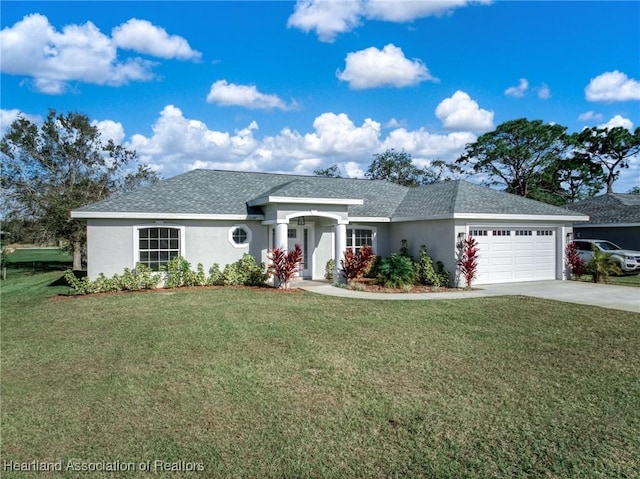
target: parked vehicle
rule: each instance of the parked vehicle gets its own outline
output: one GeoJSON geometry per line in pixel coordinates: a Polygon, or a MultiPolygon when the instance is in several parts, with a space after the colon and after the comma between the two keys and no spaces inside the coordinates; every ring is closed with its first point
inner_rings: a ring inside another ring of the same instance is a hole
{"type": "Polygon", "coordinates": [[[625,274],[636,274],[640,273],[640,251],[629,250],[623,249],[610,241],[597,239],[575,239],[574,242],[577,247],[579,255],[586,264],[592,259],[593,255],[592,249],[594,246],[600,250],[611,255],[619,264],[621,271],[625,274]]]}

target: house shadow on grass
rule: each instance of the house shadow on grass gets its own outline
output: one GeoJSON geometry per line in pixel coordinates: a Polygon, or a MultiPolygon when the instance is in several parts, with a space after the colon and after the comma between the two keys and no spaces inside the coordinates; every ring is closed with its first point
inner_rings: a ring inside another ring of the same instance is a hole
{"type": "MultiPolygon", "coordinates": [[[[71,287],[71,286],[64,275],[64,274],[47,286],[52,287],[61,287],[59,286],[67,287],[71,287]]],[[[80,279],[87,276],[87,272],[82,270],[73,270],[73,272],[76,277],[76,278],[80,279]]]]}

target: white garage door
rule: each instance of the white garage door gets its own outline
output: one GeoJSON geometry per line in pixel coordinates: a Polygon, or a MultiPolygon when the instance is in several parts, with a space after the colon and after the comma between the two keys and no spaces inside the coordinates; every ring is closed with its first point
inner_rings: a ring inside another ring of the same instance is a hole
{"type": "Polygon", "coordinates": [[[471,227],[470,234],[478,241],[478,274],[474,284],[484,284],[555,279],[556,259],[556,231],[552,229],[541,229],[521,227],[505,227],[501,228],[471,227]]]}

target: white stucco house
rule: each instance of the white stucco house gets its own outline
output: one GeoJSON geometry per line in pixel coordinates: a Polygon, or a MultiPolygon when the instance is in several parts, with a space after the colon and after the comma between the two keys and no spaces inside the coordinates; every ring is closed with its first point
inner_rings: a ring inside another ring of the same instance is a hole
{"type": "Polygon", "coordinates": [[[266,264],[268,251],[275,247],[291,248],[296,243],[301,245],[304,255],[302,278],[323,279],[327,260],[334,258],[338,266],[344,249],[371,245],[377,255],[387,256],[399,250],[402,239],[406,239],[412,254],[417,257],[420,246],[424,244],[434,261],[440,260],[450,273],[456,270],[457,242],[466,235],[473,235],[479,242],[479,274],[474,284],[555,279],[564,279],[564,246],[571,238],[573,223],[588,220],[586,215],[462,181],[450,181],[416,187],[406,187],[384,181],[212,170],[194,170],[143,189],[72,210],[71,217],[86,220],[88,276],[93,279],[100,273],[110,276],[140,262],[157,269],[174,256],[182,255],[194,266],[201,262],[206,270],[215,263],[223,266],[239,259],[245,251],[266,264]]]}

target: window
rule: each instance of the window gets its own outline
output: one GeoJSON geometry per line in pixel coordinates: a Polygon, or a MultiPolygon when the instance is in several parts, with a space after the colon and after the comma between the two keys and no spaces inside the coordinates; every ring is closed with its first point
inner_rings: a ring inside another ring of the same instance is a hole
{"type": "Polygon", "coordinates": [[[247,247],[252,239],[252,233],[248,226],[244,225],[236,225],[229,229],[228,239],[232,246],[238,248],[247,247]]]}
{"type": "Polygon", "coordinates": [[[575,241],[576,246],[579,251],[591,251],[592,249],[591,242],[575,241]]]}
{"type": "Polygon", "coordinates": [[[138,229],[138,262],[147,265],[154,271],[159,271],[161,266],[166,265],[170,259],[180,256],[180,229],[167,227],[149,227],[138,229]]]}
{"type": "Polygon", "coordinates": [[[470,233],[470,235],[475,237],[480,236],[488,236],[488,230],[471,230],[470,233]]]}
{"type": "Polygon", "coordinates": [[[509,230],[493,230],[493,236],[509,236],[511,235],[511,231],[509,230]]]}
{"type": "Polygon", "coordinates": [[[516,230],[515,233],[516,236],[532,236],[532,230],[516,230]]]}
{"type": "Polygon", "coordinates": [[[347,231],[347,247],[353,249],[357,253],[362,247],[367,245],[373,247],[374,232],[372,229],[358,228],[348,228],[347,231]]]}
{"type": "Polygon", "coordinates": [[[240,228],[236,228],[233,232],[232,234],[232,238],[234,242],[234,243],[239,244],[245,243],[248,237],[247,233],[244,229],[240,228]]]}
{"type": "Polygon", "coordinates": [[[536,236],[553,236],[553,230],[538,230],[536,234],[538,235],[536,236]]]}

